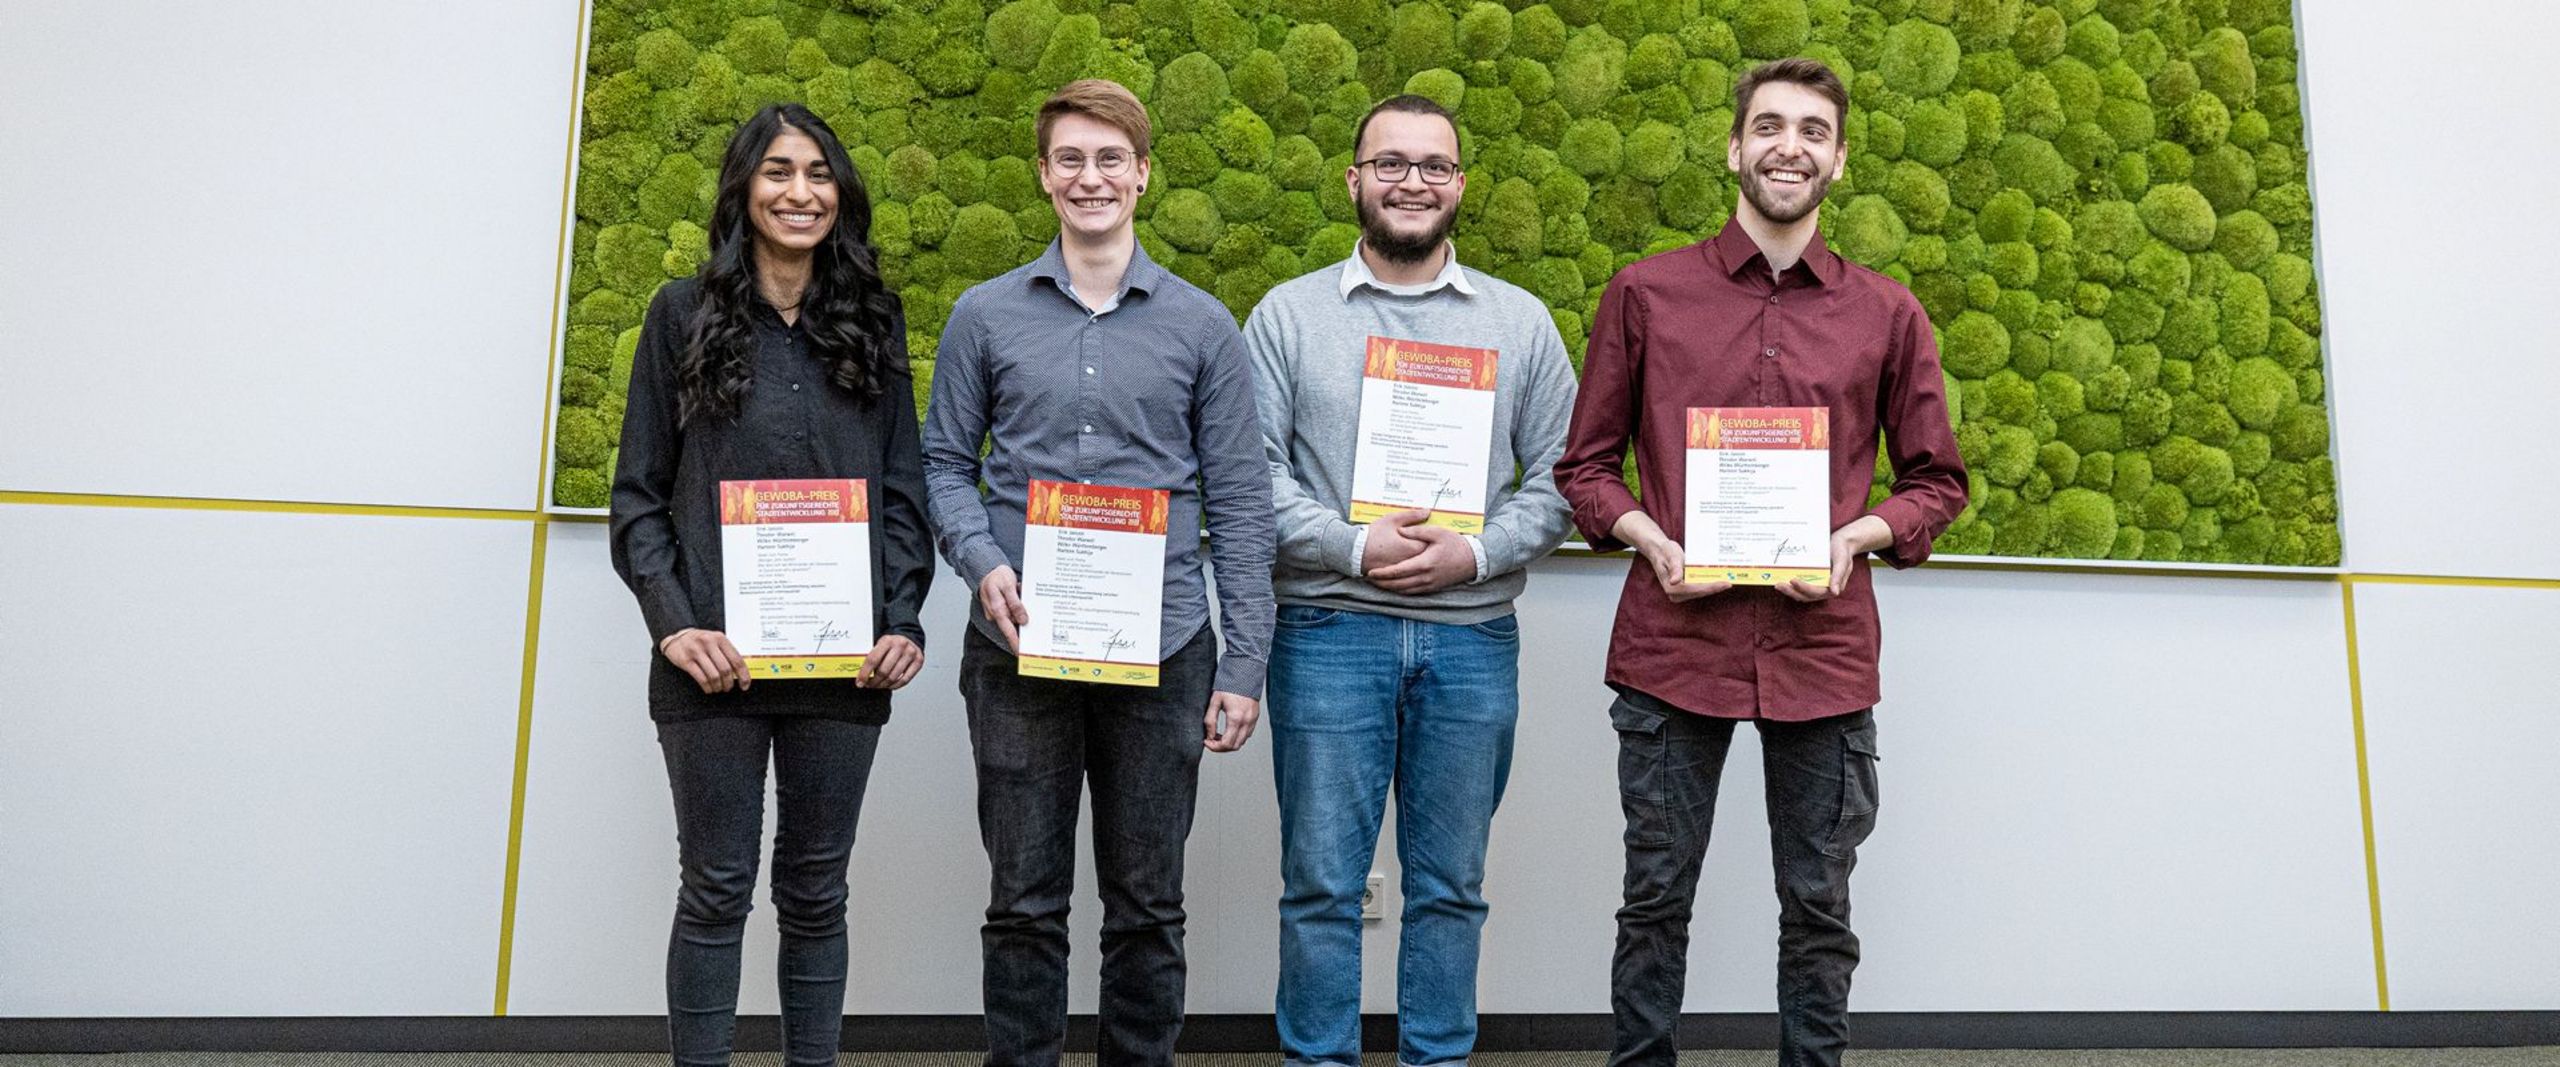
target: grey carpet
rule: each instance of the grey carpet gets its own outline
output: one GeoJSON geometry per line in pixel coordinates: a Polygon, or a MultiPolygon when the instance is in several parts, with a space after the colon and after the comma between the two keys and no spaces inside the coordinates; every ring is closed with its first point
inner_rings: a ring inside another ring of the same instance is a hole
{"type": "MultiPolygon", "coordinates": [[[[2560,1048],[2504,1048],[2500,1049],[2415,1049],[2004,1051],[1905,1050],[1852,1052],[1848,1067],[2560,1067],[2560,1048]]],[[[665,1057],[645,1054],[378,1054],[334,1053],[320,1054],[154,1053],[101,1055],[0,1055],[0,1067],[662,1067],[665,1057]]],[[[1474,1058],[1481,1067],[1599,1067],[1603,1057],[1596,1052],[1488,1053],[1474,1058]]],[[[847,1055],[839,1061],[845,1067],[975,1067],[981,1057],[970,1053],[847,1055]]],[[[1708,1051],[1683,1054],[1683,1062],[1694,1067],[1764,1067],[1774,1056],[1767,1051],[1708,1051]]],[[[1276,1056],[1219,1054],[1182,1057],[1180,1067],[1274,1067],[1276,1056]]],[[[779,1067],[775,1054],[740,1054],[735,1067],[779,1067]]],[[[1093,1056],[1067,1056],[1068,1067],[1093,1067],[1093,1056]]],[[[1393,1056],[1371,1056],[1371,1063],[1393,1064],[1393,1056]]]]}

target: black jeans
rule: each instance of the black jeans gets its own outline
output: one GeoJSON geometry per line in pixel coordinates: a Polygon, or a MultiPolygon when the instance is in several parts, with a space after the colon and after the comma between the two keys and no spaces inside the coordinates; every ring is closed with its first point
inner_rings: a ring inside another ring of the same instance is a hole
{"type": "Polygon", "coordinates": [[[1183,877],[1185,844],[1192,825],[1206,709],[1216,666],[1216,640],[1206,629],[1162,663],[1158,687],[1151,689],[1020,676],[1014,655],[973,628],[966,639],[960,673],[978,782],[978,818],[991,869],[990,902],[982,931],[984,1005],[989,1067],[1053,1067],[1063,1052],[1067,1005],[1068,918],[1080,797],[1089,779],[1093,802],[1093,848],[1102,905],[1098,1066],[1170,1064],[1183,1017],[1185,987],[1183,877]]]}
{"type": "Polygon", "coordinates": [[[682,879],[668,951],[666,978],[673,1062],[681,1067],[713,1067],[730,1063],[740,976],[740,946],[758,872],[767,758],[773,761],[778,809],[771,894],[780,935],[777,969],[785,1063],[794,1066],[837,1063],[847,965],[845,910],[848,861],[880,727],[818,718],[738,716],[657,725],[674,798],[682,879]]]}
{"type": "MultiPolygon", "coordinates": [[[[1873,829],[1877,810],[1876,733],[1871,709],[1807,722],[1754,721],[1761,742],[1780,921],[1778,996],[1780,1067],[1837,1067],[1848,1044],[1846,1008],[1860,945],[1850,926],[1849,882],[1858,847],[1873,829]]],[[[1624,895],[1612,964],[1612,1004],[1615,1021],[1611,1065],[1674,1064],[1684,986],[1689,921],[1714,813],[1718,783],[1737,721],[1689,714],[1639,692],[1626,691],[1610,710],[1620,743],[1619,777],[1626,823],[1624,895]]]]}

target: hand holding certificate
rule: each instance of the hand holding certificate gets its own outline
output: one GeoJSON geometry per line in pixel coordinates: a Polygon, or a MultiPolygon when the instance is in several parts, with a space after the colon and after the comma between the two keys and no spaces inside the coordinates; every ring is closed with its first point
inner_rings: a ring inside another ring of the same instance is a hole
{"type": "Polygon", "coordinates": [[[859,677],[873,641],[873,604],[867,487],[862,479],[769,480],[720,482],[722,567],[727,638],[743,658],[748,676],[763,678],[859,677]]]}
{"type": "Polygon", "coordinates": [[[1775,586],[1791,581],[1816,588],[1831,584],[1830,469],[1827,408],[1692,408],[1688,409],[1683,547],[1687,582],[1775,586]]]}
{"type": "Polygon", "coordinates": [[[1484,526],[1498,358],[1498,351],[1371,336],[1368,340],[1349,515],[1351,522],[1368,523],[1408,509],[1428,511],[1427,522],[1463,533],[1482,533],[1484,526]]]}
{"type": "Polygon", "coordinates": [[[1018,631],[1018,673],[1028,676],[1153,687],[1159,676],[1165,543],[1170,499],[1168,491],[1033,480],[1029,489],[1020,600],[1028,619],[1018,631]]]}

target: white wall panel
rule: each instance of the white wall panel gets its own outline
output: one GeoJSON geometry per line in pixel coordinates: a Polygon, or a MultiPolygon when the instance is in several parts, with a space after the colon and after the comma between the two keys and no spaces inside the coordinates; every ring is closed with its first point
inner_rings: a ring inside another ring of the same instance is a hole
{"type": "MultiPolygon", "coordinates": [[[[1856,1002],[1864,1010],[2369,1009],[2372,974],[2338,591],[2329,584],[1972,572],[1883,574],[1885,703],[1879,708],[1885,814],[1856,875],[1856,916],[1867,949],[1856,1002]]],[[[1484,983],[1486,1011],[1602,1011],[1620,868],[1613,745],[1598,675],[1622,563],[1558,560],[1535,576],[1522,610],[1532,644],[1514,789],[1497,824],[1484,983]]],[[[1688,1005],[1693,1010],[1768,1010],[1777,936],[1756,739],[1744,728],[1729,761],[1693,939],[1688,1005]]]]}
{"type": "MultiPolygon", "coordinates": [[[[665,773],[646,703],[647,636],[630,595],[611,569],[602,524],[552,525],[521,868],[510,1011],[517,1014],[642,1014],[662,1012],[664,952],[677,881],[674,824],[665,773]]],[[[956,687],[961,595],[946,576],[928,608],[928,664],[897,700],[871,778],[851,870],[849,1012],[860,1013],[974,1012],[978,991],[977,924],[985,904],[986,866],[976,833],[973,775],[956,687]]],[[[762,885],[749,924],[741,1010],[773,1013],[773,912],[762,885]]]]}
{"type": "Polygon", "coordinates": [[[2560,282],[2550,250],[2560,243],[2560,202],[2519,191],[2560,166],[2560,120],[2552,112],[2547,42],[2560,35],[2560,7],[2517,0],[2460,0],[2416,6],[2302,0],[2299,19],[2325,322],[2348,563],[2366,572],[2557,577],[2560,564],[2540,535],[2560,523],[2560,496],[2527,489],[2539,476],[2549,398],[2560,393],[2560,349],[2552,338],[2549,294],[2560,282]],[[2480,173],[2488,183],[2469,195],[2447,185],[2448,160],[2457,156],[2478,161],[2451,167],[2480,173]],[[2451,94],[2425,89],[2435,71],[2461,72],[2451,94]]]}
{"type": "Polygon", "coordinates": [[[541,440],[578,3],[495,0],[350,4],[303,0],[216,4],[103,4],[30,0],[9,3],[0,47],[0,203],[9,205],[10,236],[0,263],[0,487],[25,490],[494,507],[531,506],[541,440]]]}
{"type": "Polygon", "coordinates": [[[2387,960],[2395,1010],[2560,1010],[2560,913],[2553,909],[2552,887],[2560,884],[2560,777],[2552,772],[2552,754],[2560,751],[2560,699],[2553,696],[2549,638],[2560,631],[2560,590],[2359,584],[2354,591],[2387,960]]]}
{"type": "MultiPolygon", "coordinates": [[[[604,526],[562,523],[551,528],[509,1008],[513,1014],[645,1014],[663,1011],[663,957],[677,874],[671,806],[644,694],[647,639],[630,596],[609,567],[604,526]]],[[[850,874],[851,1013],[975,1013],[980,1004],[979,927],[986,903],[987,868],[976,828],[974,775],[956,678],[967,592],[948,572],[939,575],[924,617],[931,639],[925,669],[896,700],[869,786],[850,874]]],[[[1258,741],[1241,754],[1204,758],[1203,793],[1188,854],[1192,1009],[1206,1012],[1268,1011],[1278,895],[1276,828],[1266,747],[1258,741]]],[[[1078,890],[1071,915],[1074,1011],[1094,1010],[1100,906],[1095,894],[1088,833],[1079,846],[1078,890]]],[[[760,886],[749,925],[741,1010],[772,1013],[773,920],[766,888],[760,886]]]]}
{"type": "Polygon", "coordinates": [[[0,759],[0,1016],[464,1015],[487,1012],[494,978],[530,541],[526,523],[49,507],[0,506],[0,759]]]}
{"type": "Polygon", "coordinates": [[[1885,576],[1884,822],[1862,862],[1858,908],[1871,963],[1860,972],[1860,1006],[1872,1010],[2370,1010],[2375,1004],[2340,593],[2332,583],[1927,571],[1885,576]]]}

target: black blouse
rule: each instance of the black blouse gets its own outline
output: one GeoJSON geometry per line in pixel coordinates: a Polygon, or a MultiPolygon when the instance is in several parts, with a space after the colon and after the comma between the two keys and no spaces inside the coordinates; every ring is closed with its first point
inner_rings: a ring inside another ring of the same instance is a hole
{"type": "Polygon", "coordinates": [[[734,420],[705,416],[679,427],[676,365],[699,288],[692,278],[664,285],[647,311],[635,357],[611,498],[611,547],[614,566],[638,600],[652,643],[649,695],[651,718],[664,722],[728,715],[810,715],[878,725],[889,715],[889,691],[861,688],[850,679],[767,680],[741,692],[704,694],[690,676],[654,650],[655,643],[684,628],[724,629],[717,485],[724,480],[866,478],[873,525],[870,543],[877,600],[873,633],[926,641],[918,618],[932,578],[932,556],[910,372],[904,358],[904,317],[892,322],[897,354],[876,400],[866,400],[829,382],[828,370],[805,331],[760,302],[754,308],[753,385],[734,420]]]}

